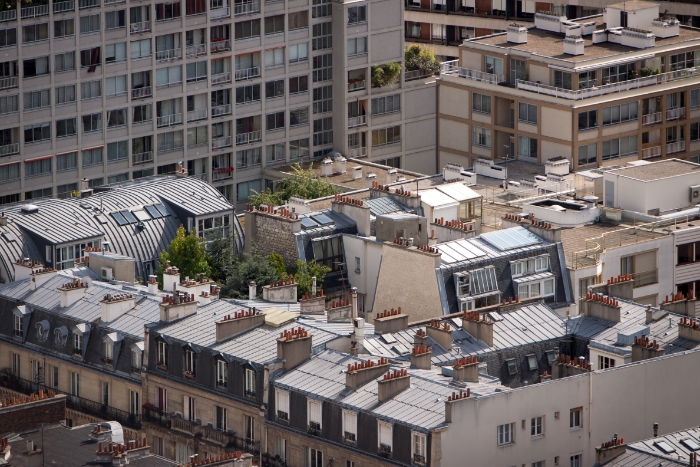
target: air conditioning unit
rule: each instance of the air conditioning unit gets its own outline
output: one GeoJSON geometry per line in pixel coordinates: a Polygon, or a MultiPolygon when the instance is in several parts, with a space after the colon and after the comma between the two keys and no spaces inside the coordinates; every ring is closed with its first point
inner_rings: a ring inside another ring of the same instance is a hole
{"type": "Polygon", "coordinates": [[[113,278],[113,269],[108,267],[103,267],[102,266],[101,271],[102,278],[108,280],[112,280],[113,278]]]}
{"type": "Polygon", "coordinates": [[[690,202],[694,204],[696,204],[700,203],[700,185],[696,185],[694,186],[690,186],[690,202]]]}

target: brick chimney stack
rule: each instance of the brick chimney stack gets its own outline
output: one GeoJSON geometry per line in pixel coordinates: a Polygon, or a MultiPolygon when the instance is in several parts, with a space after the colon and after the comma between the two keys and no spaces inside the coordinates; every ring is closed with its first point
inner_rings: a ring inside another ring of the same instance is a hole
{"type": "Polygon", "coordinates": [[[448,351],[452,350],[452,330],[450,325],[446,323],[441,324],[440,320],[432,320],[426,327],[426,334],[444,349],[448,351]]]}
{"type": "Polygon", "coordinates": [[[400,306],[396,309],[386,310],[382,313],[379,313],[374,319],[373,323],[375,327],[375,333],[380,334],[390,333],[400,331],[408,328],[408,315],[402,314],[400,306]]]}
{"type": "Polygon", "coordinates": [[[411,368],[427,370],[430,370],[432,366],[432,362],[431,359],[432,355],[431,351],[429,347],[425,345],[417,345],[413,347],[410,357],[411,368]]]}
{"type": "Polygon", "coordinates": [[[595,448],[596,452],[596,465],[603,465],[626,452],[626,445],[623,438],[619,438],[616,432],[614,436],[610,441],[603,443],[595,448]]]}
{"type": "Polygon", "coordinates": [[[361,360],[352,364],[348,364],[346,374],[346,387],[356,389],[366,383],[376,378],[388,370],[390,365],[388,359],[384,358],[375,361],[371,360],[361,360]]]}
{"type": "Polygon", "coordinates": [[[392,398],[409,387],[410,387],[410,376],[405,369],[390,371],[384,375],[383,379],[378,381],[378,399],[380,403],[382,403],[392,398]]]}
{"type": "Polygon", "coordinates": [[[311,356],[312,342],[312,336],[302,327],[298,327],[282,332],[277,340],[277,358],[284,361],[283,369],[287,371],[301,364],[311,356]]]}

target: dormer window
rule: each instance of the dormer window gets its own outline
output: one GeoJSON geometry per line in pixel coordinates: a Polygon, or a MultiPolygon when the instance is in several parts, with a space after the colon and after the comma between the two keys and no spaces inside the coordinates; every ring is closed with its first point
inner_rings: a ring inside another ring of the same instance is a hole
{"type": "Polygon", "coordinates": [[[15,315],[14,318],[14,336],[19,337],[24,337],[23,324],[23,317],[19,315],[15,315]]]}
{"type": "Polygon", "coordinates": [[[165,341],[159,340],[157,343],[157,358],[156,365],[162,369],[167,370],[167,345],[165,341]]]}
{"type": "Polygon", "coordinates": [[[256,372],[248,367],[245,371],[245,394],[249,396],[255,396],[256,392],[256,372]]]}
{"type": "Polygon", "coordinates": [[[277,418],[278,420],[287,421],[289,420],[289,392],[280,389],[276,389],[276,396],[277,418]]]}
{"type": "Polygon", "coordinates": [[[68,338],[68,329],[64,326],[54,329],[54,342],[55,346],[60,347],[65,346],[68,338]]]}
{"type": "Polygon", "coordinates": [[[114,356],[114,345],[113,343],[108,341],[104,341],[103,344],[103,361],[108,364],[112,363],[114,356]]]}
{"type": "Polygon", "coordinates": [[[309,434],[315,435],[319,435],[322,427],[322,402],[317,400],[307,399],[308,428],[309,434]]]}
{"type": "Polygon", "coordinates": [[[344,440],[350,443],[356,443],[357,433],[357,413],[351,411],[343,410],[342,415],[343,422],[344,440]]]}
{"type": "Polygon", "coordinates": [[[379,455],[383,457],[390,458],[392,457],[393,439],[393,428],[392,424],[386,422],[378,421],[378,433],[379,455]]]}
{"type": "Polygon", "coordinates": [[[82,348],[83,338],[82,334],[78,333],[74,333],[73,336],[73,353],[76,354],[82,354],[82,348]]]}
{"type": "Polygon", "coordinates": [[[131,363],[132,371],[136,372],[141,370],[142,364],[142,350],[138,348],[132,348],[131,355],[131,363]]]}
{"type": "Polygon", "coordinates": [[[184,369],[183,374],[187,377],[193,378],[195,374],[195,363],[196,357],[194,351],[187,349],[184,353],[184,369]]]}
{"type": "Polygon", "coordinates": [[[222,359],[216,359],[216,383],[217,387],[222,388],[227,388],[228,372],[227,362],[222,359]]]}
{"type": "Polygon", "coordinates": [[[47,340],[49,334],[50,328],[48,321],[42,320],[36,324],[36,336],[38,341],[43,342],[47,340]]]}
{"type": "Polygon", "coordinates": [[[516,277],[532,273],[548,271],[550,266],[549,259],[549,255],[542,255],[540,256],[511,262],[511,273],[512,277],[516,277]]]}

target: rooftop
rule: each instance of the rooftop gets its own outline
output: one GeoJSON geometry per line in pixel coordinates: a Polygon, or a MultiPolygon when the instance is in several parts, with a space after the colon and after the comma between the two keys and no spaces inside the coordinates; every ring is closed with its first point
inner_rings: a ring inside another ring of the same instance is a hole
{"type": "Polygon", "coordinates": [[[674,177],[693,173],[697,173],[700,169],[700,164],[690,162],[677,159],[670,159],[651,163],[624,167],[607,171],[610,173],[642,181],[651,181],[674,177]]]}
{"type": "Polygon", "coordinates": [[[610,5],[607,6],[608,8],[617,9],[628,11],[633,11],[645,9],[658,7],[657,3],[642,1],[644,0],[632,0],[628,1],[610,5]]]}
{"type": "Polygon", "coordinates": [[[628,444],[624,453],[604,465],[608,467],[640,467],[644,466],[657,467],[688,466],[689,457],[691,453],[700,451],[700,427],[694,427],[628,444]]]}

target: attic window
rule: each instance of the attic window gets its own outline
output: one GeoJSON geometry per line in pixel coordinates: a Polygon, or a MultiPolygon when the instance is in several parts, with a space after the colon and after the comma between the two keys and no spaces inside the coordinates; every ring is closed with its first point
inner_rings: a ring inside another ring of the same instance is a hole
{"type": "Polygon", "coordinates": [[[690,450],[694,452],[695,451],[700,450],[700,444],[691,439],[684,439],[680,441],[680,442],[690,450]]]}
{"type": "Polygon", "coordinates": [[[137,221],[130,211],[128,211],[124,210],[126,211],[121,211],[120,213],[125,219],[128,223],[136,223],[137,221]]]}
{"type": "Polygon", "coordinates": [[[3,236],[7,242],[14,242],[16,241],[16,237],[12,233],[8,232],[3,232],[3,236]]]}
{"type": "Polygon", "coordinates": [[[170,215],[170,214],[167,210],[164,205],[160,204],[155,204],[154,206],[160,213],[163,217],[166,217],[170,215]]]}
{"type": "Polygon", "coordinates": [[[556,358],[556,356],[554,350],[549,350],[551,351],[546,351],[547,360],[549,365],[550,367],[556,358]]]}
{"type": "Polygon", "coordinates": [[[527,355],[527,359],[529,370],[532,371],[536,370],[538,368],[536,356],[531,354],[532,355],[527,355]]]}
{"type": "Polygon", "coordinates": [[[515,375],[518,373],[516,364],[515,359],[507,359],[506,362],[509,374],[510,375],[515,375]]]}
{"type": "Polygon", "coordinates": [[[153,219],[157,219],[163,217],[161,213],[154,206],[150,205],[152,206],[145,206],[145,208],[144,208],[153,219]]]}
{"type": "Polygon", "coordinates": [[[675,452],[675,449],[665,441],[657,441],[653,443],[656,447],[666,454],[671,454],[669,453],[675,452]]]}
{"type": "Polygon", "coordinates": [[[112,216],[120,226],[127,225],[128,223],[121,213],[117,212],[114,212],[111,214],[112,216]]]}

